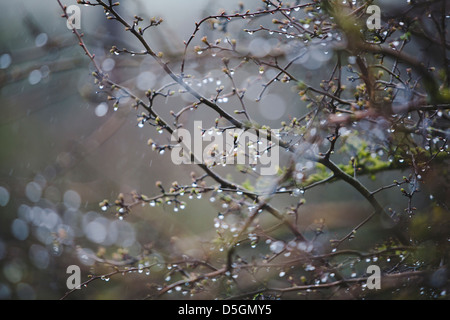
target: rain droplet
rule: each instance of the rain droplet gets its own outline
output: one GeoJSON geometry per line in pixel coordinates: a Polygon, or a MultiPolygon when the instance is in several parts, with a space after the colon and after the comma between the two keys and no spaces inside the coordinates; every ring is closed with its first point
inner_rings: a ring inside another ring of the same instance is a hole
{"type": "Polygon", "coordinates": [[[96,106],[95,111],[95,115],[99,117],[102,117],[107,114],[108,109],[108,105],[104,102],[103,102],[96,106]]]}
{"type": "Polygon", "coordinates": [[[0,69],[5,69],[9,67],[12,61],[11,55],[7,53],[0,55],[0,69]]]}
{"type": "Polygon", "coordinates": [[[355,64],[356,62],[356,57],[354,56],[349,56],[348,59],[349,64],[355,64]]]}
{"type": "Polygon", "coordinates": [[[0,187],[0,206],[4,206],[3,207],[7,205],[9,201],[10,197],[10,193],[9,192],[6,188],[2,187],[0,187]]]}
{"type": "Polygon", "coordinates": [[[35,39],[35,43],[36,47],[41,47],[45,45],[47,43],[48,39],[48,35],[45,33],[40,33],[35,39]]]}
{"type": "Polygon", "coordinates": [[[31,182],[27,184],[26,188],[25,193],[28,199],[33,202],[38,202],[40,199],[42,195],[42,188],[38,183],[34,182],[31,182]]]}
{"type": "Polygon", "coordinates": [[[28,80],[31,85],[34,85],[38,83],[42,80],[42,74],[40,70],[32,70],[29,75],[28,80]]]}
{"type": "Polygon", "coordinates": [[[269,249],[276,254],[282,252],[285,246],[284,242],[282,241],[276,241],[272,243],[271,242],[269,249]]]}
{"type": "Polygon", "coordinates": [[[308,265],[305,267],[305,271],[311,271],[315,270],[315,267],[312,265],[308,265]]]}

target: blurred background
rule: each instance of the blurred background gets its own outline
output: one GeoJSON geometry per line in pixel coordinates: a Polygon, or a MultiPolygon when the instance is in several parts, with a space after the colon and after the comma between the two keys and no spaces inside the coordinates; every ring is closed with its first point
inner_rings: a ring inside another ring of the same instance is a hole
{"type": "MultiPolygon", "coordinates": [[[[61,9],[55,0],[27,1],[0,1],[0,299],[60,299],[66,291],[66,267],[72,264],[81,265],[83,280],[90,273],[100,272],[89,255],[80,252],[95,254],[101,247],[110,250],[125,249],[129,256],[138,256],[146,249],[162,260],[169,250],[174,254],[181,252],[196,256],[201,241],[214,235],[214,219],[220,209],[208,199],[188,201],[186,211],[175,213],[171,207],[141,208],[123,220],[99,209],[99,202],[106,198],[113,200],[119,192],[128,193],[134,190],[151,196],[158,193],[154,181],[190,183],[189,172],[198,171],[195,167],[171,165],[170,154],[159,155],[146,146],[150,137],[164,143],[169,142],[169,137],[157,134],[152,127],[138,128],[136,118],[138,113],[131,107],[133,100],[122,98],[118,111],[114,111],[106,93],[93,83],[91,64],[61,16],[61,9]]],[[[81,30],[85,35],[84,40],[102,69],[110,74],[110,78],[138,92],[141,97],[148,88],[159,88],[170,80],[151,59],[110,54],[111,45],[140,50],[136,41],[128,35],[118,23],[106,20],[102,9],[81,6],[81,30]]],[[[191,1],[135,1],[125,0],[120,7],[121,12],[131,20],[135,13],[145,17],[163,17],[163,25],[147,32],[149,41],[157,51],[161,51],[177,67],[184,42],[194,30],[194,23],[203,17],[217,13],[220,9],[233,10],[239,6],[232,1],[195,0],[191,1]]],[[[301,223],[305,229],[314,227],[315,219],[324,217],[335,236],[349,231],[343,227],[355,225],[367,215],[367,205],[351,188],[339,183],[325,189],[321,187],[307,193],[308,206],[301,223]],[[321,201],[326,191],[326,202],[321,201]]],[[[248,87],[247,97],[253,119],[277,128],[281,121],[304,114],[305,107],[289,85],[272,86],[260,104],[255,103],[263,84],[275,76],[271,70],[260,77],[256,65],[242,70],[239,77],[240,85],[248,87]]],[[[142,274],[131,274],[108,282],[98,281],[71,296],[76,299],[132,299],[145,297],[151,277],[162,276],[157,273],[142,281],[142,274]]],[[[217,60],[193,57],[186,66],[188,72],[205,84],[197,88],[202,92],[213,92],[218,83],[227,83],[217,60]]],[[[263,56],[279,45],[277,38],[251,37],[241,29],[260,26],[241,22],[229,25],[229,31],[238,41],[240,50],[263,56]]],[[[331,62],[333,51],[311,52],[299,61],[296,70],[308,80],[318,82],[329,75],[326,65],[331,62]]],[[[176,94],[174,98],[157,100],[156,108],[164,116],[193,102],[188,96],[176,94]]],[[[186,124],[203,119],[213,125],[214,113],[203,111],[183,119],[186,124]]],[[[377,184],[364,180],[370,186],[392,181],[392,175],[379,176],[377,184]]],[[[245,1],[246,9],[255,9],[262,1],[245,1]]],[[[231,112],[236,108],[236,103],[224,101],[224,108],[231,112]]],[[[400,197],[388,194],[381,201],[388,203],[400,197]]],[[[282,207],[290,200],[288,196],[273,203],[282,207]]],[[[299,52],[296,44],[291,42],[286,52],[299,52]]],[[[418,196],[417,206],[428,196],[425,192],[418,196]]],[[[205,29],[205,33],[215,39],[216,35],[205,29]]],[[[77,1],[65,1],[69,6],[77,1]]]]}

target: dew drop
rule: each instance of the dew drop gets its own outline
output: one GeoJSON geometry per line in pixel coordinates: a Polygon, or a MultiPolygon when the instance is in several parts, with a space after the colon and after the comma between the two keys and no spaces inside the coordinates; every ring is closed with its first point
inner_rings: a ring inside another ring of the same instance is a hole
{"type": "Polygon", "coordinates": [[[276,241],[271,243],[269,248],[273,253],[277,254],[282,252],[285,246],[285,243],[282,241],[276,241]]]}
{"type": "Polygon", "coordinates": [[[0,55],[0,69],[5,69],[9,67],[12,61],[11,55],[7,53],[0,55]]]}
{"type": "Polygon", "coordinates": [[[42,74],[40,70],[32,70],[29,75],[28,80],[31,85],[34,85],[40,82],[42,78],[42,74]]]}
{"type": "Polygon", "coordinates": [[[305,267],[305,271],[311,271],[315,270],[315,267],[312,265],[308,265],[305,267]]]}
{"type": "Polygon", "coordinates": [[[10,197],[10,195],[9,191],[5,188],[0,186],[0,206],[4,206],[3,207],[7,205],[9,201],[10,197]]]}

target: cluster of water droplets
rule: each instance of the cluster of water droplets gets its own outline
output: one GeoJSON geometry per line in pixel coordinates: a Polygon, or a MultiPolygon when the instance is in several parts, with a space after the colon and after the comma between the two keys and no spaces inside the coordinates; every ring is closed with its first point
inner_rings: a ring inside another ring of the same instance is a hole
{"type": "MultiPolygon", "coordinates": [[[[70,253],[79,239],[85,238],[93,245],[132,247],[137,245],[134,227],[126,221],[112,220],[95,211],[84,210],[81,196],[76,190],[70,189],[62,192],[56,187],[48,183],[43,175],[37,175],[35,179],[25,186],[26,201],[17,208],[17,218],[11,223],[11,230],[14,237],[23,241],[33,238],[38,241],[29,249],[34,248],[31,254],[37,268],[46,269],[51,262],[51,256],[60,256],[67,249],[70,253]]],[[[81,261],[87,264],[93,263],[87,254],[81,261]]]]}

